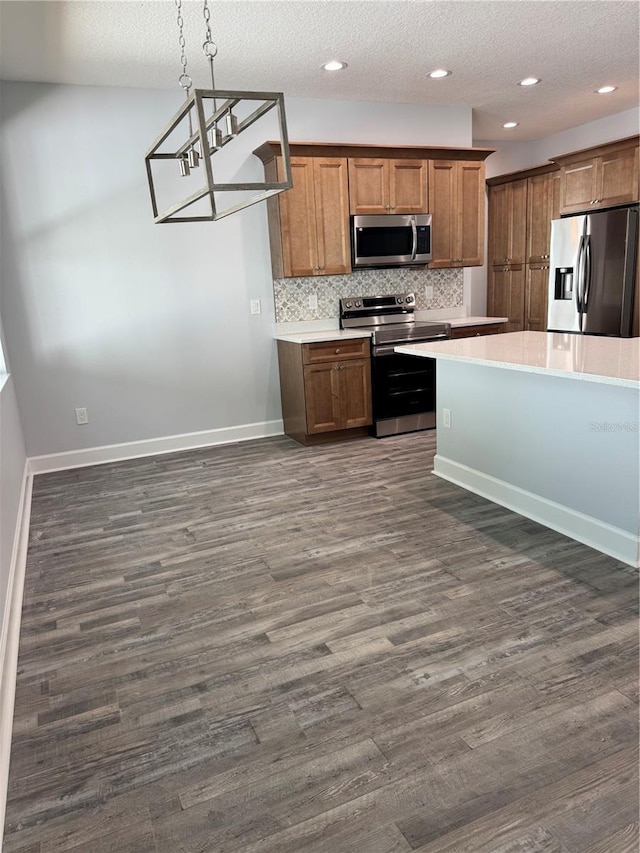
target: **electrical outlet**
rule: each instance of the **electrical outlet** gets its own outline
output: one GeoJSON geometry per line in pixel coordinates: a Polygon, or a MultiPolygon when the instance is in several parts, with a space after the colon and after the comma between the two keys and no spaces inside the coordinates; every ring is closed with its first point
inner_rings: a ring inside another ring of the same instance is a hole
{"type": "Polygon", "coordinates": [[[444,428],[451,428],[451,410],[443,407],[442,414],[442,423],[444,428]]]}
{"type": "Polygon", "coordinates": [[[250,311],[252,315],[256,315],[261,314],[261,304],[259,299],[251,299],[250,302],[250,311]]]}
{"type": "Polygon", "coordinates": [[[308,306],[310,310],[318,310],[318,301],[317,294],[309,294],[308,301],[308,306]]]}
{"type": "Polygon", "coordinates": [[[88,424],[89,421],[87,407],[80,407],[75,409],[76,417],[76,424],[81,425],[88,424]]]}
{"type": "Polygon", "coordinates": [[[434,293],[434,287],[432,284],[429,284],[425,285],[425,298],[429,301],[433,299],[434,293]]]}

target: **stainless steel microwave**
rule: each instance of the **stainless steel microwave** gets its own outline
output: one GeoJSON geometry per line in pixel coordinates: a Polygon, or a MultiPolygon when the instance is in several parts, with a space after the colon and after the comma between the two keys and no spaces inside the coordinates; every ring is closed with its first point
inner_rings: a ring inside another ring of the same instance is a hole
{"type": "Polygon", "coordinates": [[[351,232],[352,268],[391,267],[421,265],[428,263],[432,259],[431,238],[431,214],[382,214],[378,215],[357,215],[351,217],[351,232]]]}

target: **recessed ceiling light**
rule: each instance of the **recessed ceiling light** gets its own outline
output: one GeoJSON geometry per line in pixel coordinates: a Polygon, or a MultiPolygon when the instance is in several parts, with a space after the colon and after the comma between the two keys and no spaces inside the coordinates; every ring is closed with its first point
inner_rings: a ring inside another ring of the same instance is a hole
{"type": "Polygon", "coordinates": [[[328,71],[337,71],[345,69],[348,63],[336,60],[333,60],[326,63],[321,66],[322,69],[328,71]]]}
{"type": "Polygon", "coordinates": [[[538,78],[532,77],[527,77],[520,81],[519,81],[518,85],[523,86],[532,86],[537,84],[542,81],[538,78]]]}
{"type": "Polygon", "coordinates": [[[605,94],[610,93],[616,90],[618,88],[610,85],[606,85],[601,87],[596,90],[596,93],[601,94],[605,94]]]}
{"type": "Polygon", "coordinates": [[[429,77],[433,79],[438,79],[446,77],[451,75],[452,73],[451,71],[443,69],[436,69],[428,74],[429,77]]]}
{"type": "Polygon", "coordinates": [[[518,122],[510,121],[503,124],[503,128],[510,129],[517,127],[519,124],[518,122]]]}

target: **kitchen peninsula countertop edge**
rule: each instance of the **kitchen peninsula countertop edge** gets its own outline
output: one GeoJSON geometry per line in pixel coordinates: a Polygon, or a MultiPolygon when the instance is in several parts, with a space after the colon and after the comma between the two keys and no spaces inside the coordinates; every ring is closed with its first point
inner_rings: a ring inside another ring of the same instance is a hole
{"type": "Polygon", "coordinates": [[[457,361],[524,372],[547,374],[563,378],[640,389],[640,338],[619,338],[556,333],[526,331],[417,344],[403,344],[394,348],[397,352],[414,356],[457,361]]]}

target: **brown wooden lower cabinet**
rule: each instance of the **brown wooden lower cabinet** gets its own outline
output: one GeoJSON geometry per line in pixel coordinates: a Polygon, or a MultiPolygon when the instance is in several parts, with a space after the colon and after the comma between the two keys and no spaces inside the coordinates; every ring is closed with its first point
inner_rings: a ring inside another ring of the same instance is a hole
{"type": "Polygon", "coordinates": [[[549,269],[549,264],[531,264],[526,266],[525,305],[525,329],[532,331],[547,331],[547,316],[549,269]]]}
{"type": "Polygon", "coordinates": [[[503,333],[507,331],[507,323],[501,323],[483,324],[464,326],[451,327],[451,339],[456,339],[479,336],[498,334],[503,333]]]}
{"type": "Polygon", "coordinates": [[[278,352],[284,429],[286,434],[303,444],[310,444],[351,438],[366,434],[372,421],[370,342],[368,338],[301,344],[278,340],[278,352]]]}
{"type": "Polygon", "coordinates": [[[489,275],[488,288],[487,311],[489,315],[504,316],[509,318],[507,331],[523,331],[525,327],[525,266],[521,264],[507,266],[491,267],[489,275]]]}

